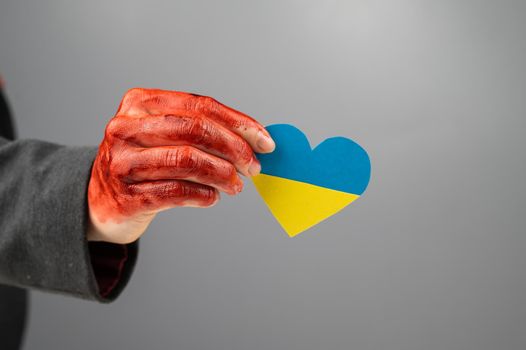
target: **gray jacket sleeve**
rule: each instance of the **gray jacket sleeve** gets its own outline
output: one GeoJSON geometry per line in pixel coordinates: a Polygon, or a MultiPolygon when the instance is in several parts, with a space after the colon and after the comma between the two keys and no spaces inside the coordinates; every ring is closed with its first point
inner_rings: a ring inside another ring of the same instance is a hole
{"type": "Polygon", "coordinates": [[[29,288],[61,293],[83,298],[107,302],[116,298],[125,286],[132,272],[137,253],[137,243],[122,245],[106,243],[88,243],[85,237],[88,222],[87,205],[87,186],[93,161],[96,154],[96,148],[84,147],[66,147],[40,141],[31,140],[9,141],[0,137],[0,284],[29,288]]]}

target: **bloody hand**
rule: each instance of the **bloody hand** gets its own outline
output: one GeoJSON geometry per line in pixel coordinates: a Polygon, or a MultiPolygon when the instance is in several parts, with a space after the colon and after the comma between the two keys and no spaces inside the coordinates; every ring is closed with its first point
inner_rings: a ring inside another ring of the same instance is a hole
{"type": "Polygon", "coordinates": [[[271,152],[275,146],[265,128],[251,118],[208,97],[179,92],[136,88],[128,91],[125,95],[114,118],[107,125],[105,135],[94,163],[88,190],[88,200],[91,225],[88,234],[88,240],[100,240],[118,243],[129,243],[135,241],[144,231],[159,211],[178,206],[208,207],[219,201],[219,191],[232,195],[239,193],[244,185],[237,172],[247,176],[259,174],[260,165],[254,154],[271,152]]]}

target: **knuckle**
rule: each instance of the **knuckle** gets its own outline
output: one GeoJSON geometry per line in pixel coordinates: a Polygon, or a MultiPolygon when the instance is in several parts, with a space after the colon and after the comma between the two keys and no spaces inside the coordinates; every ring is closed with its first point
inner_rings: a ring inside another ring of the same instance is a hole
{"type": "Polygon", "coordinates": [[[108,169],[110,176],[117,179],[122,179],[128,175],[129,173],[129,167],[127,166],[127,162],[123,161],[121,157],[119,156],[115,156],[110,158],[108,169]]]}
{"type": "Polygon", "coordinates": [[[166,129],[166,134],[170,136],[171,138],[176,139],[180,138],[180,136],[185,134],[188,127],[189,118],[181,115],[175,114],[167,114],[157,118],[162,118],[162,126],[165,131],[166,129]]]}
{"type": "Polygon", "coordinates": [[[163,191],[170,194],[170,196],[178,201],[193,198],[194,194],[192,187],[187,185],[187,184],[177,181],[176,182],[168,183],[167,184],[163,186],[163,191]]]}
{"type": "Polygon", "coordinates": [[[199,111],[208,110],[215,110],[218,103],[215,99],[209,96],[195,96],[193,99],[193,108],[196,110],[201,110],[199,111]]]}
{"type": "Polygon", "coordinates": [[[212,105],[218,102],[212,97],[208,96],[202,96],[201,99],[202,99],[202,103],[206,105],[212,105]]]}
{"type": "Polygon", "coordinates": [[[176,165],[177,167],[180,161],[179,157],[180,159],[180,152],[179,152],[175,150],[168,150],[168,151],[160,153],[159,157],[160,157],[159,161],[157,162],[163,167],[168,167],[176,165]]]}
{"type": "Polygon", "coordinates": [[[122,136],[122,129],[120,119],[117,117],[115,117],[110,120],[106,126],[105,131],[105,137],[108,138],[114,137],[118,137],[122,136]]]}
{"type": "Polygon", "coordinates": [[[142,89],[138,88],[132,88],[128,90],[127,90],[124,95],[122,99],[117,113],[119,113],[122,111],[126,111],[130,109],[135,102],[142,94],[142,89]]]}
{"type": "Polygon", "coordinates": [[[217,190],[216,190],[212,188],[205,188],[200,190],[200,198],[203,206],[206,207],[210,207],[216,204],[219,200],[219,196],[217,190]]]}
{"type": "Polygon", "coordinates": [[[235,142],[235,143],[234,147],[237,151],[241,162],[245,164],[249,163],[253,158],[253,151],[250,145],[244,140],[240,138],[235,142]]]}
{"type": "Polygon", "coordinates": [[[131,89],[127,90],[124,96],[124,99],[133,99],[138,97],[142,95],[145,91],[145,89],[136,87],[132,88],[129,88],[131,89]]]}
{"type": "Polygon", "coordinates": [[[181,146],[176,150],[169,153],[168,157],[165,161],[169,164],[183,170],[191,171],[198,167],[199,167],[200,163],[199,158],[197,154],[192,147],[188,146],[181,146]]]}
{"type": "Polygon", "coordinates": [[[162,194],[163,193],[170,194],[170,196],[178,198],[183,197],[184,197],[184,185],[177,181],[176,182],[172,182],[164,184],[161,189],[162,194]]]}
{"type": "Polygon", "coordinates": [[[171,135],[179,137],[186,135],[191,137],[193,141],[200,140],[205,132],[206,124],[205,119],[201,116],[189,116],[168,114],[164,116],[166,123],[171,135]]]}
{"type": "Polygon", "coordinates": [[[230,184],[234,181],[239,181],[239,176],[236,168],[232,163],[228,162],[227,161],[225,167],[224,165],[224,170],[223,175],[226,181],[230,184]]]}
{"type": "Polygon", "coordinates": [[[154,90],[135,87],[130,89],[125,93],[123,97],[120,105],[117,112],[117,115],[132,115],[134,116],[143,113],[145,110],[145,106],[149,99],[155,99],[155,95],[154,90]]]}
{"type": "Polygon", "coordinates": [[[228,178],[237,177],[237,170],[236,168],[232,163],[228,162],[225,161],[226,174],[230,177],[228,178]]]}
{"type": "Polygon", "coordinates": [[[187,129],[188,134],[192,136],[193,141],[197,143],[201,143],[206,140],[206,139],[210,134],[212,132],[210,124],[206,122],[205,118],[201,116],[196,116],[189,119],[188,125],[188,131],[187,129]]]}

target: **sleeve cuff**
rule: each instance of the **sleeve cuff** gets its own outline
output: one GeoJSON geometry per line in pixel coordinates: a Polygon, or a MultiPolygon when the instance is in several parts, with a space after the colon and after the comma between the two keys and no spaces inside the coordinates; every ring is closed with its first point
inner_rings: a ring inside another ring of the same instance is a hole
{"type": "Polygon", "coordinates": [[[92,268],[98,287],[99,297],[104,301],[112,301],[120,294],[130,279],[136,259],[138,251],[138,242],[124,245],[105,242],[89,242],[88,244],[92,268]]]}

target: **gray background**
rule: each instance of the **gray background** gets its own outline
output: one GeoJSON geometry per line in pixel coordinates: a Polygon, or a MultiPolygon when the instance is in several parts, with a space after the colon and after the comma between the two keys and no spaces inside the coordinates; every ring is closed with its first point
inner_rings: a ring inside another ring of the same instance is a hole
{"type": "Polygon", "coordinates": [[[106,1],[2,1],[0,7],[0,64],[22,136],[69,144],[96,144],[126,89],[139,86],[192,91],[212,96],[266,123],[293,123],[310,135],[314,144],[336,134],[351,137],[369,150],[374,174],[365,196],[338,215],[292,240],[286,237],[267,210],[251,184],[237,198],[226,198],[211,210],[179,209],[161,214],[143,239],[138,267],[125,293],[111,306],[34,292],[26,349],[221,349],[230,350],[439,349],[526,349],[526,162],[526,1],[371,1],[106,1]]]}

